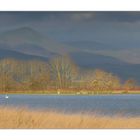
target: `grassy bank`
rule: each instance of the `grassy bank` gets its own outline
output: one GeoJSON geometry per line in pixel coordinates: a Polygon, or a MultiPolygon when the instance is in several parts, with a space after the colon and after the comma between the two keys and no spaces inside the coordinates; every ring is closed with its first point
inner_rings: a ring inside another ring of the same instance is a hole
{"type": "Polygon", "coordinates": [[[102,91],[82,90],[79,91],[75,90],[33,90],[35,91],[29,90],[22,90],[18,91],[0,91],[0,94],[44,94],[49,95],[47,94],[52,95],[93,95],[108,94],[106,95],[113,94],[140,94],[140,90],[120,90],[106,91],[102,91]]]}
{"type": "Polygon", "coordinates": [[[87,115],[77,114],[71,115],[69,114],[59,113],[51,111],[42,112],[36,111],[31,111],[24,109],[18,109],[4,108],[0,108],[0,128],[140,128],[140,117],[138,118],[128,118],[116,116],[117,117],[104,117],[106,116],[100,117],[95,115],[85,116],[87,115]]]}

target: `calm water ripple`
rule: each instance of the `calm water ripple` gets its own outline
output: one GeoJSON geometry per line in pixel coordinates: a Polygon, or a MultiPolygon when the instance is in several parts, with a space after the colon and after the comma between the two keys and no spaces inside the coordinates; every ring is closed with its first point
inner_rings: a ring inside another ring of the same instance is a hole
{"type": "Polygon", "coordinates": [[[63,95],[59,96],[51,95],[32,95],[22,94],[18,95],[16,94],[12,94],[11,96],[10,94],[8,99],[5,98],[5,95],[0,95],[0,105],[2,106],[25,107],[36,110],[38,109],[43,110],[51,110],[64,111],[68,113],[77,113],[81,112],[86,113],[94,113],[108,115],[114,115],[119,114],[117,115],[134,116],[140,116],[140,95],[131,94],[129,95],[108,95],[80,96],[82,95],[76,96],[72,95],[67,96],[63,95]]]}

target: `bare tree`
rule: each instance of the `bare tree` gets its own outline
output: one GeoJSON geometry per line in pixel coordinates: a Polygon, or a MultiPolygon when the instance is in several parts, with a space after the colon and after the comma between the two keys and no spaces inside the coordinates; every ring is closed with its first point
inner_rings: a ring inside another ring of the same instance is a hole
{"type": "Polygon", "coordinates": [[[76,66],[69,57],[65,56],[60,56],[58,57],[57,57],[51,60],[49,64],[50,66],[50,70],[52,79],[56,82],[56,86],[59,88],[64,88],[70,86],[72,82],[75,78],[77,74],[77,68],[76,66]]]}
{"type": "Polygon", "coordinates": [[[129,79],[125,81],[124,86],[125,89],[128,90],[132,89],[136,87],[136,81],[133,79],[129,79]]]}
{"type": "Polygon", "coordinates": [[[115,89],[120,88],[121,84],[120,83],[120,79],[116,76],[113,75],[113,74],[106,72],[102,70],[96,69],[98,70],[93,71],[90,75],[91,75],[89,81],[89,85],[88,83],[89,88],[90,88],[94,89],[92,90],[96,92],[108,91],[110,92],[115,89]]]}

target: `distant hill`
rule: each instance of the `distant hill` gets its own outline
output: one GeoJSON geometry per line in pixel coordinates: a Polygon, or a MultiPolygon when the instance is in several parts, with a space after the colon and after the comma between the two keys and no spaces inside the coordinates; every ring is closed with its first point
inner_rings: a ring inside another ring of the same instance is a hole
{"type": "Polygon", "coordinates": [[[105,44],[100,42],[94,41],[73,41],[69,42],[64,42],[64,43],[81,51],[83,51],[95,53],[100,55],[109,56],[116,58],[129,63],[134,64],[140,64],[140,48],[137,43],[133,44],[129,44],[126,46],[125,44],[124,46],[122,45],[119,46],[115,44],[113,45],[105,44]]]}
{"type": "Polygon", "coordinates": [[[133,64],[127,63],[115,58],[109,56],[105,56],[92,53],[86,52],[75,52],[70,54],[71,57],[76,63],[78,65],[82,68],[87,69],[101,69],[115,74],[119,76],[122,80],[127,80],[125,79],[131,78],[136,79],[139,84],[140,82],[140,64],[133,64]]]}
{"type": "Polygon", "coordinates": [[[99,42],[93,41],[72,41],[68,42],[62,42],[68,45],[77,49],[80,49],[82,51],[88,51],[86,50],[90,51],[97,50],[102,50],[100,49],[104,50],[108,48],[109,46],[105,44],[99,42]]]}
{"type": "Polygon", "coordinates": [[[61,54],[65,52],[66,52],[66,48],[63,44],[56,42],[48,37],[36,31],[31,28],[27,27],[22,27],[17,29],[8,31],[1,34],[0,35],[0,48],[4,48],[3,49],[7,48],[11,50],[13,50],[24,53],[32,54],[32,55],[36,54],[40,56],[45,56],[51,54],[61,54]]]}
{"type": "Polygon", "coordinates": [[[48,61],[48,58],[47,57],[43,57],[31,55],[26,54],[14,51],[10,50],[8,50],[0,49],[0,59],[11,58],[13,58],[19,60],[37,60],[48,61]]]}

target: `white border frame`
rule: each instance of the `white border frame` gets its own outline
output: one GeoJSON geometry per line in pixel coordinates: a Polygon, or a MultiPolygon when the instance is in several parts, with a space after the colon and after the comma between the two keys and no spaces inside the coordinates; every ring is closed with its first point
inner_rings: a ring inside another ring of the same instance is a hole
{"type": "Polygon", "coordinates": [[[105,11],[103,10],[112,11],[127,11],[140,10],[140,6],[139,5],[140,1],[138,0],[0,0],[0,10],[5,11],[25,11],[49,11],[76,11],[74,10],[83,11],[105,11]]]}
{"type": "Polygon", "coordinates": [[[140,131],[138,130],[112,130],[107,129],[103,130],[102,129],[100,130],[94,129],[96,130],[83,130],[85,129],[79,130],[64,130],[60,129],[56,130],[57,129],[51,130],[43,130],[39,129],[41,130],[1,130],[0,133],[0,139],[3,140],[140,140],[140,131]]]}

